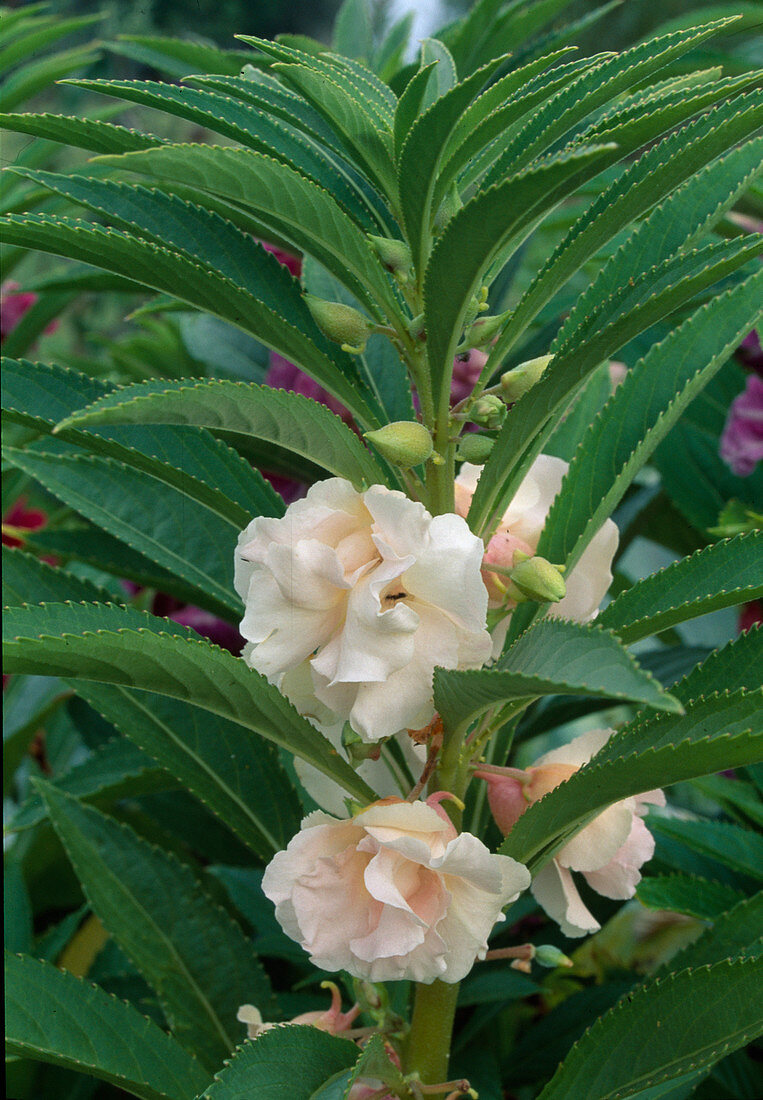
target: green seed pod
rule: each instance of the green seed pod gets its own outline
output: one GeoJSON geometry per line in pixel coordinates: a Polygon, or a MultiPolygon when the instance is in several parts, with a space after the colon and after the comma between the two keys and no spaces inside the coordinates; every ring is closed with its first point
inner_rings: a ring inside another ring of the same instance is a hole
{"type": "Polygon", "coordinates": [[[510,311],[495,315],[487,315],[477,318],[470,327],[465,337],[464,342],[469,348],[476,349],[486,348],[500,332],[509,317],[510,311]]]}
{"type": "Polygon", "coordinates": [[[432,454],[434,444],[429,430],[422,424],[416,421],[398,421],[386,425],[379,429],[365,433],[364,438],[370,441],[383,456],[392,464],[405,469],[424,463],[432,454]]]}
{"type": "Polygon", "coordinates": [[[352,307],[338,302],[331,302],[307,293],[303,296],[314,319],[325,335],[342,346],[343,350],[359,354],[364,350],[366,342],[374,330],[374,326],[372,322],[352,307]]]}
{"type": "Polygon", "coordinates": [[[369,235],[369,239],[385,267],[396,275],[401,282],[407,282],[412,266],[412,259],[410,249],[406,243],[398,239],[369,235]]]}
{"type": "Polygon", "coordinates": [[[512,370],[505,373],[501,378],[500,385],[504,398],[507,402],[512,403],[516,401],[533,387],[538,382],[554,356],[546,355],[524,362],[512,370]]]}
{"type": "Polygon", "coordinates": [[[481,465],[487,461],[494,446],[494,440],[486,436],[475,434],[466,434],[459,439],[456,454],[457,458],[474,464],[481,465]]]}
{"type": "Polygon", "coordinates": [[[454,182],[445,196],[435,217],[435,226],[438,231],[442,230],[456,213],[462,208],[463,204],[460,193],[457,186],[454,182]]]}
{"type": "Polygon", "coordinates": [[[485,394],[476,401],[468,414],[468,419],[472,422],[485,427],[489,430],[494,430],[501,427],[507,415],[507,409],[505,404],[497,395],[485,394]]]}
{"type": "Polygon", "coordinates": [[[536,556],[520,561],[512,570],[510,579],[512,583],[526,599],[544,602],[558,602],[566,595],[566,586],[559,568],[541,557],[536,556]]]}
{"type": "Polygon", "coordinates": [[[570,968],[574,965],[573,961],[563,953],[556,946],[546,944],[538,946],[535,950],[534,958],[537,963],[545,968],[554,969],[560,967],[570,968]]]}

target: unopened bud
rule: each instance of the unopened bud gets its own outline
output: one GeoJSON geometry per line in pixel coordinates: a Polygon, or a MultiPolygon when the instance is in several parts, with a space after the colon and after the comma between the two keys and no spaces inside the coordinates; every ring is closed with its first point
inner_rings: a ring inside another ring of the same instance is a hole
{"type": "Polygon", "coordinates": [[[379,758],[381,750],[381,743],[364,743],[359,734],[346,721],[341,736],[341,743],[351,763],[358,764],[370,759],[374,760],[379,758]]]}
{"type": "Polygon", "coordinates": [[[341,345],[343,350],[353,353],[362,353],[369,337],[374,331],[373,323],[351,306],[337,302],[331,302],[307,293],[303,296],[315,321],[328,338],[341,345]]]}
{"type": "Polygon", "coordinates": [[[476,400],[467,417],[471,422],[476,423],[490,430],[494,430],[501,427],[507,415],[507,407],[500,397],[492,394],[485,394],[476,400]]]}
{"type": "Polygon", "coordinates": [[[447,193],[440,206],[435,218],[435,226],[437,230],[442,230],[456,213],[462,208],[463,204],[459,190],[454,181],[447,193]]]}
{"type": "Polygon", "coordinates": [[[500,314],[481,316],[474,321],[465,337],[465,343],[471,348],[482,349],[490,345],[506,323],[509,312],[500,314]]]}
{"type": "Polygon", "coordinates": [[[532,388],[540,379],[553,357],[549,354],[525,362],[503,375],[500,380],[500,387],[506,401],[512,403],[516,401],[532,388]]]}
{"type": "MultiPolygon", "coordinates": [[[[566,586],[559,567],[552,564],[542,557],[534,556],[518,562],[512,570],[510,576],[511,585],[518,590],[525,599],[543,602],[558,602],[566,595],[566,586]]],[[[519,552],[515,552],[515,562],[520,555],[519,552]]]]}
{"type": "Polygon", "coordinates": [[[426,335],[425,318],[423,313],[417,315],[408,322],[407,328],[410,335],[414,340],[422,341],[426,339],[426,335]]]}
{"type": "Polygon", "coordinates": [[[410,248],[406,243],[398,239],[369,235],[369,239],[385,267],[395,275],[401,283],[407,282],[412,268],[412,260],[410,248]]]}
{"type": "Polygon", "coordinates": [[[423,463],[432,455],[433,445],[431,434],[424,425],[416,421],[398,421],[386,425],[379,429],[365,433],[364,438],[370,441],[383,456],[394,465],[406,469],[423,463]]]}
{"type": "Polygon", "coordinates": [[[485,436],[470,433],[463,436],[459,440],[456,452],[456,457],[461,460],[480,465],[487,461],[494,446],[494,440],[485,436]]]}
{"type": "Polygon", "coordinates": [[[553,969],[560,967],[570,968],[574,965],[573,961],[569,958],[558,948],[552,945],[546,945],[536,946],[535,955],[535,961],[541,966],[546,968],[553,969]]]}

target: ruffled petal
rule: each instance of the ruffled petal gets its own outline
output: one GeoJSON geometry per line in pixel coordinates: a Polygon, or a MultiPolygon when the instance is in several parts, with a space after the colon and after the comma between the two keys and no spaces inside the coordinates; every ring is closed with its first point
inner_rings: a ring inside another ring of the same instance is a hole
{"type": "Polygon", "coordinates": [[[567,937],[576,938],[596,931],[601,927],[583,903],[569,871],[557,864],[556,860],[552,860],[543,867],[533,879],[531,892],[541,906],[550,917],[559,924],[561,930],[567,937]]]}

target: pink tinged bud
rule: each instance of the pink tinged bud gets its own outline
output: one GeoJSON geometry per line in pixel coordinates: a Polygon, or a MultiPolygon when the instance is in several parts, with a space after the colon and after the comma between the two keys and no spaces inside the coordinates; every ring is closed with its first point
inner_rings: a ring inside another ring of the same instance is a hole
{"type": "Polygon", "coordinates": [[[456,404],[470,395],[480,376],[488,357],[486,353],[479,350],[473,349],[467,353],[461,354],[454,358],[451,385],[451,403],[456,404]]]}
{"type": "MultiPolygon", "coordinates": [[[[488,544],[483,560],[483,566],[495,565],[503,569],[513,569],[515,565],[520,563],[515,559],[516,552],[532,556],[533,550],[525,540],[511,533],[506,528],[499,528],[488,544]]],[[[482,576],[488,591],[491,602],[506,604],[510,607],[514,607],[514,602],[506,600],[506,583],[508,579],[483,567],[482,576]]]]}
{"type": "Polygon", "coordinates": [[[525,795],[525,784],[517,778],[490,773],[477,771],[474,776],[485,780],[488,786],[487,791],[488,801],[493,818],[504,836],[508,834],[527,808],[529,803],[525,795]]]}
{"type": "Polygon", "coordinates": [[[530,777],[527,789],[528,802],[535,802],[566,781],[578,770],[579,766],[560,763],[550,763],[526,769],[530,777]]]}

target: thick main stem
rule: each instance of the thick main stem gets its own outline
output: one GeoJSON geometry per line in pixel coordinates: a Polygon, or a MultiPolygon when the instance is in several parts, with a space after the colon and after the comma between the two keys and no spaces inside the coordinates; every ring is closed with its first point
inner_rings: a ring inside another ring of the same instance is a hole
{"type": "Polygon", "coordinates": [[[433,1084],[447,1080],[452,1031],[459,985],[436,981],[429,985],[417,985],[413,1015],[405,1056],[405,1070],[409,1073],[417,1073],[424,1084],[433,1084]]]}

